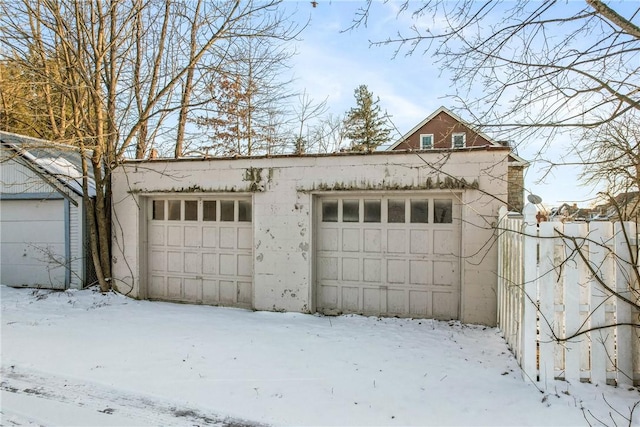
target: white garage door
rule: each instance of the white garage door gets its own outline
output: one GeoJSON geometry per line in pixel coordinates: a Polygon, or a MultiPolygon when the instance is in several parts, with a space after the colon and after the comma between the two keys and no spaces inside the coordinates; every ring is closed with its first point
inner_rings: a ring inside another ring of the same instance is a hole
{"type": "Polygon", "coordinates": [[[64,200],[0,200],[0,239],[1,243],[0,252],[0,283],[13,286],[25,286],[42,287],[54,289],[66,289],[66,271],[64,266],[66,262],[64,200]]]}
{"type": "Polygon", "coordinates": [[[149,274],[147,297],[152,299],[244,307],[250,308],[252,304],[252,211],[250,198],[223,198],[211,199],[194,197],[182,199],[153,199],[149,205],[149,233],[148,244],[149,274]]]}
{"type": "Polygon", "coordinates": [[[460,282],[460,206],[455,198],[444,196],[414,196],[361,197],[347,196],[320,198],[318,205],[317,220],[318,228],[316,273],[317,281],[317,310],[329,314],[358,313],[370,315],[423,317],[442,319],[455,319],[459,318],[460,282]]]}

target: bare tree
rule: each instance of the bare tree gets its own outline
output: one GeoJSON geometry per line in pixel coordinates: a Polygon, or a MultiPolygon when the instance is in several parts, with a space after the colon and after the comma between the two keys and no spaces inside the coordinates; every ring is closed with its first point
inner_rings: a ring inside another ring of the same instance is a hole
{"type": "Polygon", "coordinates": [[[310,131],[310,139],[313,143],[313,151],[320,153],[331,153],[340,151],[342,149],[346,148],[347,141],[346,140],[344,123],[345,119],[343,116],[329,114],[328,116],[321,118],[318,122],[313,125],[310,131]]]}
{"type": "Polygon", "coordinates": [[[298,96],[298,104],[293,107],[293,112],[295,121],[297,128],[294,134],[294,139],[293,144],[295,154],[301,154],[313,150],[312,146],[318,142],[316,139],[318,135],[312,135],[311,128],[311,123],[326,113],[327,109],[326,99],[319,103],[315,103],[305,91],[298,96]]]}
{"type": "MultiPolygon", "coordinates": [[[[638,125],[638,112],[633,111],[623,116],[598,127],[585,129],[576,145],[576,151],[584,168],[581,178],[585,183],[604,188],[602,193],[607,202],[615,204],[619,202],[615,197],[640,191],[640,129],[638,125]]],[[[618,217],[624,220],[635,218],[637,214],[636,206],[638,202],[633,196],[624,201],[623,212],[618,217]]]]}
{"type": "Polygon", "coordinates": [[[285,111],[282,106],[293,95],[288,88],[290,80],[283,76],[288,66],[288,61],[295,53],[275,38],[244,38],[233,42],[229,47],[227,59],[211,77],[207,85],[208,91],[214,100],[213,107],[195,119],[196,123],[205,129],[210,128],[213,132],[209,139],[213,142],[210,147],[215,153],[226,154],[252,155],[273,152],[274,147],[270,145],[280,138],[274,138],[274,130],[287,120],[285,111]]]}
{"type": "MultiPolygon", "coordinates": [[[[640,108],[640,63],[638,56],[640,45],[640,28],[637,23],[640,8],[637,4],[621,3],[611,7],[598,0],[587,0],[583,3],[517,1],[513,2],[460,0],[454,1],[431,0],[419,3],[402,2],[399,14],[410,16],[414,21],[410,28],[384,40],[378,40],[373,44],[395,46],[398,53],[414,54],[420,52],[433,56],[442,69],[450,73],[453,91],[449,96],[479,125],[497,127],[521,138],[543,134],[550,138],[565,129],[597,127],[640,108]]],[[[355,18],[354,25],[365,25],[373,2],[369,1],[355,18]]]]}
{"type": "MultiPolygon", "coordinates": [[[[111,195],[110,172],[128,155],[143,157],[148,150],[150,137],[170,136],[166,129],[175,128],[168,122],[176,113],[182,119],[194,105],[191,97],[203,71],[219,63],[221,54],[232,44],[243,38],[288,39],[294,30],[277,11],[279,0],[263,2],[183,2],[168,0],[135,1],[107,0],[78,1],[70,0],[19,0],[0,3],[0,38],[2,59],[32,71],[43,85],[43,93],[62,94],[65,109],[69,110],[69,132],[59,132],[56,139],[78,146],[84,160],[83,169],[85,190],[90,168],[95,178],[97,195],[94,203],[87,195],[85,200],[89,213],[92,254],[102,291],[110,289],[111,195]],[[29,59],[34,56],[51,60],[55,66],[49,67],[29,59]]],[[[181,143],[184,127],[179,127],[177,142],[181,143]]]]}
{"type": "MultiPolygon", "coordinates": [[[[544,138],[546,147],[559,135],[578,137],[579,164],[585,167],[583,178],[586,182],[605,186],[605,197],[618,211],[617,219],[626,219],[617,193],[638,190],[640,165],[638,153],[638,114],[640,110],[640,6],[636,3],[616,3],[614,7],[599,0],[587,0],[583,2],[483,1],[462,0],[456,1],[426,0],[419,3],[404,1],[399,4],[399,14],[414,23],[393,36],[374,41],[374,45],[394,46],[397,54],[429,54],[450,78],[452,91],[448,94],[478,127],[490,128],[501,135],[499,139],[522,141],[544,138]]],[[[589,266],[588,276],[603,288],[602,298],[630,308],[632,315],[592,327],[587,322],[599,308],[594,303],[581,326],[558,332],[540,332],[544,339],[563,344],[594,330],[614,328],[631,332],[630,341],[638,345],[638,286],[640,274],[634,236],[627,235],[623,229],[627,257],[610,254],[609,242],[567,234],[557,229],[540,241],[551,246],[563,243],[568,249],[557,257],[558,264],[555,270],[542,268],[542,255],[534,250],[523,261],[535,267],[537,255],[540,270],[531,269],[538,277],[514,277],[508,287],[518,290],[532,310],[522,323],[536,331],[536,312],[542,329],[553,331],[555,319],[541,316],[539,294],[526,292],[530,284],[544,277],[559,280],[559,272],[578,261],[589,266]],[[589,250],[601,249],[619,268],[629,272],[612,288],[601,279],[604,273],[602,263],[589,262],[589,250]]],[[[366,25],[370,9],[379,6],[369,0],[354,18],[354,26],[366,25]]],[[[507,264],[519,258],[507,250],[504,254],[507,264]]],[[[529,237],[537,237],[537,224],[528,224],[533,231],[529,237]]],[[[506,279],[499,270],[500,281],[506,279]]]]}

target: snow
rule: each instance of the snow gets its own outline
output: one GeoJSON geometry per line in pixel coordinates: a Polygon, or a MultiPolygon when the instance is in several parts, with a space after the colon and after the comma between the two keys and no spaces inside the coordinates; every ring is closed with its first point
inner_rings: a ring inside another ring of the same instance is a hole
{"type": "Polygon", "coordinates": [[[455,322],[351,316],[329,317],[291,313],[255,312],[237,309],[133,300],[115,293],[103,295],[93,290],[54,292],[1,286],[1,425],[249,425],[377,425],[384,426],[437,425],[627,425],[632,406],[640,399],[639,390],[600,385],[557,382],[539,385],[522,379],[521,371],[497,329],[455,322]]]}

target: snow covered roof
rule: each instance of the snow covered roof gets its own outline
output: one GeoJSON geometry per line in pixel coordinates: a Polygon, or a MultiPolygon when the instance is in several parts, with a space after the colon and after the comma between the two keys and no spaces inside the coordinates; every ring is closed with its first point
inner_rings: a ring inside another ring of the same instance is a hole
{"type": "MultiPolygon", "coordinates": [[[[7,148],[12,150],[31,166],[37,168],[40,172],[44,172],[46,178],[51,178],[56,182],[64,185],[78,195],[83,195],[82,184],[82,160],[78,147],[62,144],[7,132],[0,131],[0,141],[3,148],[7,148]]],[[[88,189],[90,197],[96,197],[96,188],[92,168],[89,168],[88,177],[88,189]]],[[[87,155],[92,154],[88,151],[87,155]]]]}

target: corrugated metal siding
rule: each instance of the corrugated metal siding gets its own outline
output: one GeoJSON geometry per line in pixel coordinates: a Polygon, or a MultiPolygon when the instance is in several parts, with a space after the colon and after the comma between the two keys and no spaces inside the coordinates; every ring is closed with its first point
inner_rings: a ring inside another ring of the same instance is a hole
{"type": "Polygon", "coordinates": [[[2,167],[0,167],[0,193],[11,194],[46,193],[56,193],[56,190],[30,169],[23,165],[17,160],[7,158],[6,153],[3,153],[2,167]]]}
{"type": "Polygon", "coordinates": [[[78,206],[70,205],[69,220],[70,225],[69,230],[70,260],[71,275],[70,280],[70,287],[73,288],[79,289],[83,288],[84,270],[82,224],[82,200],[79,198],[73,198],[78,202],[78,206]]]}
{"type": "Polygon", "coordinates": [[[97,276],[94,264],[93,265],[92,253],[89,235],[90,232],[89,227],[89,221],[87,215],[88,215],[87,211],[83,210],[84,215],[82,219],[84,224],[83,231],[83,240],[85,259],[84,265],[85,271],[85,278],[84,285],[85,287],[93,285],[97,283],[97,276]]]}

